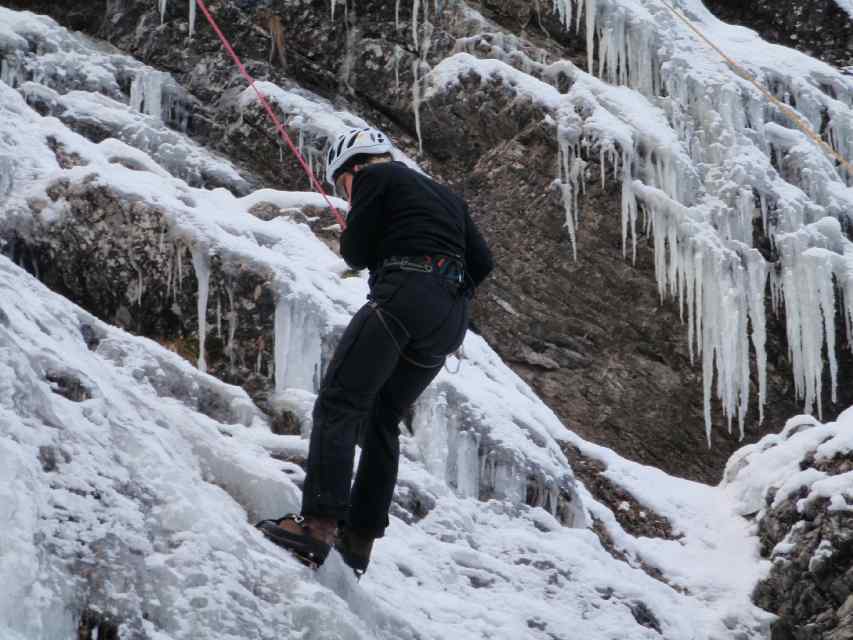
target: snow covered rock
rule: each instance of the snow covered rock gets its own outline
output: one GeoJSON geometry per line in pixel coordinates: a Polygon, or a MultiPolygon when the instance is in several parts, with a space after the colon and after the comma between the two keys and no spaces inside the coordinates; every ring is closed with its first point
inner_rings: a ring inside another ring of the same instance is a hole
{"type": "Polygon", "coordinates": [[[774,626],[774,637],[816,640],[835,640],[846,637],[853,625],[850,603],[853,593],[853,434],[853,410],[848,409],[833,423],[821,424],[806,416],[790,420],[781,434],[768,436],[735,455],[727,468],[725,487],[739,502],[741,512],[753,514],[757,520],[762,544],[762,554],[773,562],[769,575],[755,590],[755,603],[781,616],[774,626]]]}

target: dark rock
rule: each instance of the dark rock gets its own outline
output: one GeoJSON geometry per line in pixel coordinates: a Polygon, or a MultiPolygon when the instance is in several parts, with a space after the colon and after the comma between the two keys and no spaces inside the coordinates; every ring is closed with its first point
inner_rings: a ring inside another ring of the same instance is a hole
{"type": "Polygon", "coordinates": [[[661,631],[660,623],[653,613],[643,601],[630,601],[628,605],[637,623],[645,627],[657,631],[660,635],[661,631]]]}
{"type": "Polygon", "coordinates": [[[766,40],[795,49],[839,67],[845,67],[853,64],[853,19],[833,0],[786,0],[781,3],[777,0],[755,0],[747,4],[739,0],[705,0],[705,6],[724,21],[743,25],[755,30],[766,40]]]}
{"type": "Polygon", "coordinates": [[[273,416],[270,425],[272,432],[278,435],[299,435],[301,431],[300,423],[297,417],[291,412],[284,411],[273,416]]]}
{"type": "Polygon", "coordinates": [[[80,621],[78,625],[78,640],[119,640],[120,636],[120,624],[109,616],[92,609],[88,609],[81,614],[80,621]]]}
{"type": "Polygon", "coordinates": [[[52,472],[58,470],[58,457],[57,448],[50,446],[40,446],[38,452],[39,461],[41,462],[42,468],[45,472],[52,472]]]}
{"type": "Polygon", "coordinates": [[[47,140],[49,148],[54,152],[57,162],[62,169],[69,169],[78,166],[84,166],[88,163],[82,159],[80,155],[75,152],[68,152],[64,144],[58,141],[51,135],[47,140]]]}
{"type": "Polygon", "coordinates": [[[95,351],[100,343],[101,338],[96,332],[90,324],[84,323],[80,325],[80,332],[87,346],[91,350],[95,351]]]}
{"type": "Polygon", "coordinates": [[[414,483],[400,481],[395,489],[393,500],[391,507],[390,514],[409,524],[415,523],[426,517],[436,504],[434,497],[424,491],[414,483]]]}
{"type": "Polygon", "coordinates": [[[91,393],[81,381],[73,373],[62,371],[50,370],[45,375],[46,379],[49,383],[52,391],[66,398],[75,402],[81,402],[92,398],[91,393]]]}

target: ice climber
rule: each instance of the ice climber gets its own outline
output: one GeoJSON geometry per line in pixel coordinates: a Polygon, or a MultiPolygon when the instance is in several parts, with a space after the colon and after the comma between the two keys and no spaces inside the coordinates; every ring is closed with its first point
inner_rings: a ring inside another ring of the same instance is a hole
{"type": "Polygon", "coordinates": [[[326,372],[314,408],[301,514],[288,514],[279,519],[262,521],[257,526],[271,541],[287,549],[311,566],[322,565],[333,545],[359,576],[367,569],[375,539],[384,536],[398,471],[400,420],[441,369],[447,355],[459,348],[468,326],[470,296],[493,268],[493,256],[471,218],[464,200],[444,186],[393,159],[389,139],[377,129],[361,128],[340,135],[328,151],[326,177],[351,202],[346,227],[340,240],[341,255],[353,269],[370,269],[368,302],[355,314],[342,336],[326,372]],[[352,477],[356,442],[363,448],[353,484],[352,477]]]}

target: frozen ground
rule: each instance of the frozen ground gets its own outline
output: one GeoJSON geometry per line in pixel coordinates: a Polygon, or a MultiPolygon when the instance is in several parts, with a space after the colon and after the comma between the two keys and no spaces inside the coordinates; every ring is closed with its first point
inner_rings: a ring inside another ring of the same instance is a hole
{"type": "MultiPolygon", "coordinates": [[[[753,528],[742,516],[744,499],[783,481],[772,459],[752,457],[755,473],[738,475],[719,489],[687,482],[629,462],[572,434],[480,338],[469,335],[460,373],[444,372],[417,409],[415,437],[405,438],[398,504],[415,492],[433,506],[419,522],[395,518],[367,576],[357,584],[336,555],[315,576],[257,535],[251,523],[298,507],[300,469],[269,454],[304,450],[304,439],[273,435],[244,392],[204,374],[204,334],[197,368],[154,343],[107,326],[49,290],[6,258],[0,260],[0,516],[0,536],[0,632],[11,639],[72,637],[83,611],[113,619],[131,637],[166,638],[557,638],[765,639],[770,617],[750,604],[749,593],[768,565],[759,559],[753,528]],[[568,444],[607,464],[607,476],[672,523],[677,540],[634,538],[575,479],[561,448],[568,444]],[[628,561],[613,559],[589,527],[600,520],[628,561]],[[213,395],[228,409],[212,416],[200,398],[213,395]],[[534,507],[526,493],[530,477],[537,485],[534,507]],[[641,563],[661,570],[664,580],[651,578],[641,563]]],[[[103,51],[41,18],[0,9],[0,50],[4,62],[0,93],[0,211],[2,226],[27,226],[34,201],[47,222],[69,215],[62,200],[51,200],[47,187],[60,179],[94,184],[164,211],[169,226],[163,242],[182,243],[192,251],[203,314],[211,253],[269,274],[277,291],[275,381],[280,401],[306,409],[314,397],[321,336],[340,329],[367,294],[363,278],[338,278],[346,265],[305,227],[282,218],[265,222],[246,213],[258,201],[285,207],[324,206],[318,195],[264,190],[237,197],[245,184],[233,167],[187,141],[162,105],[168,80],[123,55],[103,51]],[[115,133],[97,145],[68,128],[85,118],[115,133]],[[80,159],[79,165],[62,169],[49,141],[80,159]],[[232,185],[232,190],[202,188],[196,178],[204,173],[232,185]],[[52,102],[57,117],[42,117],[26,101],[52,102]],[[46,70],[30,54],[32,41],[52,64],[46,70]],[[126,97],[119,88],[127,81],[137,87],[126,97]]],[[[602,132],[636,134],[615,116],[622,92],[579,72],[572,97],[554,95],[553,108],[568,100],[588,101],[602,132]]],[[[281,92],[275,100],[302,113],[312,137],[349,120],[306,92],[281,92]]],[[[489,72],[517,73],[490,62],[489,72]]],[[[531,77],[518,87],[539,92],[531,77]]]]}

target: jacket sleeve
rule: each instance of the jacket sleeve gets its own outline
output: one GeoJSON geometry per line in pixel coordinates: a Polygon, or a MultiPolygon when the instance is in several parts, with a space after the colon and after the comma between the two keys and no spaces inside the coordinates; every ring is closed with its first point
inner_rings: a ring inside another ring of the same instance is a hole
{"type": "Polygon", "coordinates": [[[379,226],[383,210],[384,193],[386,189],[388,172],[380,165],[367,166],[355,174],[352,187],[353,200],[347,219],[347,226],[341,237],[340,243],[341,255],[351,268],[360,270],[375,263],[379,232],[379,226]]]}
{"type": "Polygon", "coordinates": [[[474,287],[479,286],[484,279],[489,275],[495,266],[493,256],[488,246],[470,215],[467,205],[465,205],[466,245],[465,261],[468,273],[474,287]]]}

